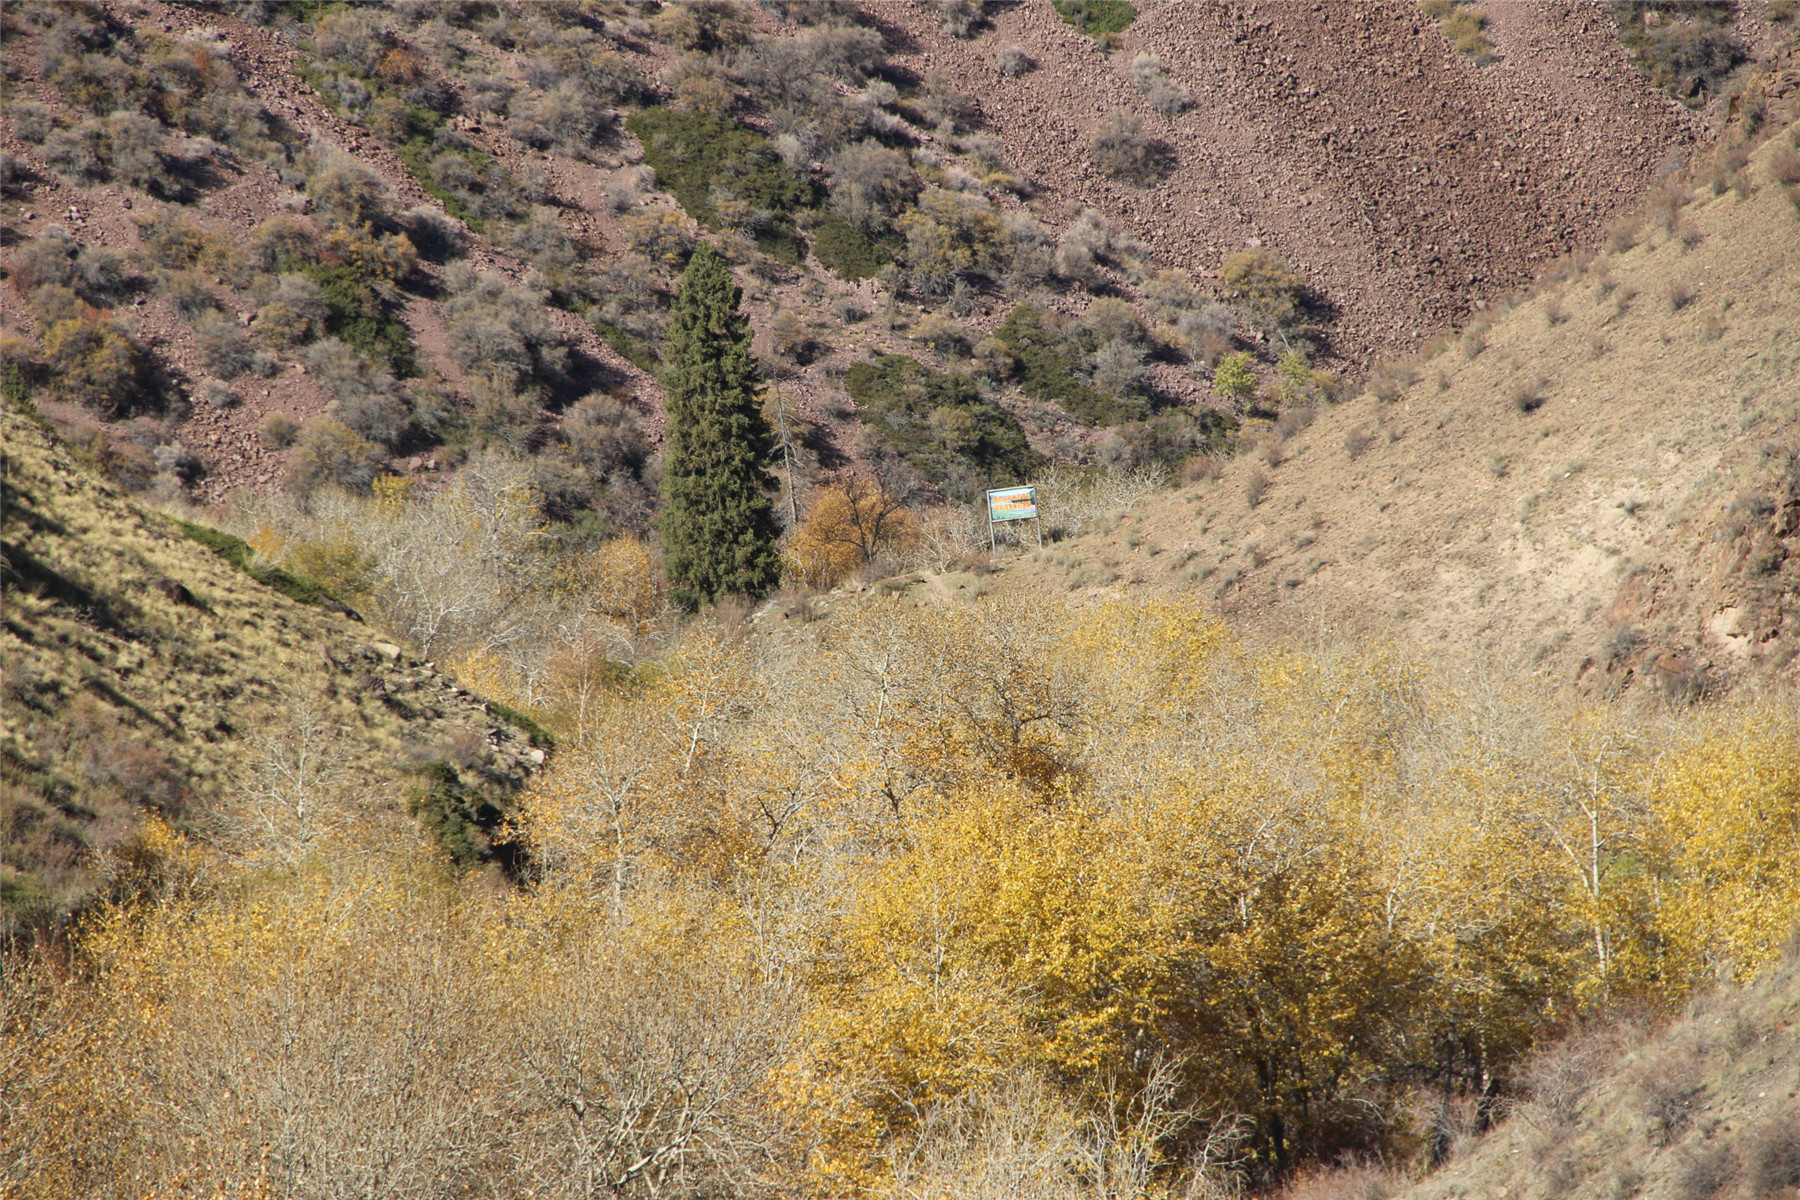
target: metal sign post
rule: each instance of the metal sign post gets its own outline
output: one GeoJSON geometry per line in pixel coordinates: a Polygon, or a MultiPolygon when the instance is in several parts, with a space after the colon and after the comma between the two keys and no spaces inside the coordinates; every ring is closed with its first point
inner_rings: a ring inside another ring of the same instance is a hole
{"type": "Polygon", "coordinates": [[[1038,546],[1042,547],[1042,532],[1041,517],[1036,500],[1035,487],[1027,486],[987,490],[986,497],[990,534],[990,552],[997,551],[996,524],[1018,520],[1035,520],[1038,546]]]}

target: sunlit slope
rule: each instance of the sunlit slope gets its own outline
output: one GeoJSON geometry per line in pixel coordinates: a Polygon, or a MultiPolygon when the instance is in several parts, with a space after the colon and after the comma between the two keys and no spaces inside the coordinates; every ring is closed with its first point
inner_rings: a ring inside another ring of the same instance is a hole
{"type": "Polygon", "coordinates": [[[1689,692],[1755,677],[1789,678],[1800,637],[1800,338],[1800,203],[1773,176],[1771,157],[1793,153],[1793,129],[1764,144],[1743,172],[1748,191],[1700,189],[1644,224],[1631,245],[1569,269],[1519,305],[1475,324],[1436,353],[1377,376],[1366,393],[1317,414],[1290,413],[1253,431],[1220,477],[1140,508],[1112,529],[1055,546],[1013,572],[1010,585],[1079,590],[1096,584],[1198,593],[1243,622],[1281,628],[1321,617],[1333,624],[1385,629],[1425,649],[1536,663],[1561,678],[1608,689],[1635,679],[1689,692]]]}
{"type": "Polygon", "coordinates": [[[1498,1129],[1403,1194],[1408,1200],[1491,1200],[1511,1196],[1557,1196],[1572,1200],[1607,1200],[1628,1195],[1647,1200],[1714,1196],[1771,1200],[1800,1193],[1800,970],[1791,962],[1752,985],[1700,999],[1684,1017],[1652,1039],[1628,1025],[1577,1038],[1549,1050],[1539,1059],[1532,1096],[1512,1106],[1509,1118],[1498,1129]]]}
{"type": "MultiPolygon", "coordinates": [[[[334,831],[308,818],[296,787],[327,784],[352,807],[364,805],[367,786],[423,762],[455,758],[503,781],[534,757],[519,734],[479,703],[342,613],[289,598],[189,537],[173,519],[145,509],[96,477],[31,419],[9,405],[4,408],[4,696],[3,789],[4,891],[7,922],[54,920],[82,901],[145,833],[144,817],[197,826],[230,845],[234,825],[259,823],[293,854],[334,831]],[[295,773],[285,821],[265,804],[295,773]]],[[[307,585],[270,575],[271,581],[306,599],[321,600],[307,585]]],[[[393,811],[400,790],[388,787],[380,804],[393,811]]]]}

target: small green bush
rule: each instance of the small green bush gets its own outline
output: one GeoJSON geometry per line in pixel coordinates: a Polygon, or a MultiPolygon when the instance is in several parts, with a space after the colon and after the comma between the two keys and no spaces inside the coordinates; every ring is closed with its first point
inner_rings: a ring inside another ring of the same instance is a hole
{"type": "Polygon", "coordinates": [[[881,355],[852,367],[846,379],[847,390],[863,411],[863,418],[879,439],[928,478],[954,491],[972,492],[982,485],[1006,484],[1024,479],[1044,461],[1029,445],[1022,427],[1008,412],[984,398],[966,376],[934,370],[906,355],[881,355]]]}
{"type": "Polygon", "coordinates": [[[1137,12],[1134,6],[1124,0],[1054,0],[1054,7],[1065,22],[1090,36],[1103,41],[1124,31],[1134,22],[1137,12]]]}
{"type": "Polygon", "coordinates": [[[1016,359],[1021,387],[1028,396],[1056,403],[1077,420],[1089,425],[1115,424],[1143,417],[1147,406],[1140,400],[1124,400],[1109,396],[1083,381],[1080,373],[1087,357],[1100,347],[1093,333],[1081,330],[1072,337],[1061,334],[1046,324],[1044,313],[1030,305],[1018,305],[994,334],[1016,359]]]}
{"type": "Polygon", "coordinates": [[[1215,395],[1222,399],[1241,402],[1246,401],[1255,394],[1257,379],[1252,368],[1253,356],[1247,352],[1235,352],[1222,357],[1215,368],[1213,382],[1215,395]]]}
{"type": "Polygon", "coordinates": [[[513,806],[505,797],[465,784],[454,766],[446,762],[434,761],[420,765],[409,799],[409,810],[457,870],[466,871],[494,861],[510,869],[518,864],[519,846],[499,837],[513,806]]]}
{"type": "Polygon", "coordinates": [[[646,162],[655,170],[659,184],[675,196],[689,215],[710,230],[719,231],[723,226],[714,199],[727,196],[769,216],[754,232],[760,250],[781,261],[797,265],[804,256],[805,246],[793,223],[794,214],[818,204],[818,188],[786,166],[766,138],[726,118],[652,107],[631,115],[626,125],[644,145],[646,162]]]}
{"type": "Polygon", "coordinates": [[[857,229],[831,209],[820,210],[813,227],[813,253],[821,265],[841,279],[851,282],[874,277],[893,260],[891,249],[857,229]]]}
{"type": "Polygon", "coordinates": [[[325,321],[326,331],[364,353],[382,362],[399,378],[417,375],[416,354],[407,327],[387,310],[370,282],[351,265],[328,266],[314,262],[302,268],[301,273],[318,285],[328,312],[325,321]]]}

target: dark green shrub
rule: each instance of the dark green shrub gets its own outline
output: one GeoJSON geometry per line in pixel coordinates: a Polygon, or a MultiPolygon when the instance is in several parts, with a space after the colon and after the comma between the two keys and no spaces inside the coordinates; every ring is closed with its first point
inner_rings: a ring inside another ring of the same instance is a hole
{"type": "Polygon", "coordinates": [[[387,310],[370,282],[352,266],[328,266],[315,262],[302,267],[301,273],[318,285],[327,310],[325,326],[327,332],[386,365],[395,376],[409,377],[417,374],[416,355],[407,327],[387,310]]]}
{"type": "Polygon", "coordinates": [[[9,356],[0,375],[0,398],[22,405],[28,403],[35,386],[33,382],[30,366],[19,358],[9,356]]]}
{"type": "Polygon", "coordinates": [[[520,845],[498,837],[513,807],[507,797],[466,785],[455,767],[446,762],[432,761],[419,766],[409,799],[409,809],[456,870],[464,871],[495,862],[510,872],[521,865],[520,845]]]}
{"type": "Polygon", "coordinates": [[[712,231],[723,228],[714,197],[728,196],[770,217],[755,232],[757,244],[767,254],[784,262],[799,263],[806,247],[793,225],[793,215],[818,203],[817,187],[788,168],[765,138],[728,119],[653,107],[631,115],[626,125],[643,143],[646,161],[655,171],[660,185],[674,195],[690,216],[712,231]]]}
{"type": "Polygon", "coordinates": [[[1093,333],[1081,330],[1068,337],[1045,324],[1045,314],[1030,305],[1018,305],[994,334],[1016,359],[1021,387],[1028,396],[1056,403],[1077,420],[1090,425],[1114,424],[1143,417],[1146,406],[1141,400],[1123,400],[1109,396],[1083,381],[1081,373],[1088,355],[1098,348],[1093,333]]]}
{"type": "Polygon", "coordinates": [[[1114,35],[1121,33],[1133,23],[1137,14],[1135,7],[1124,0],[1054,0],[1054,7],[1065,22],[1084,33],[1103,41],[1114,35]]]}
{"type": "Polygon", "coordinates": [[[548,752],[556,748],[555,738],[532,718],[524,713],[498,701],[486,700],[489,709],[492,714],[511,724],[526,735],[532,745],[548,752]]]}
{"type": "Polygon", "coordinates": [[[990,486],[1021,481],[1044,461],[1029,445],[1023,429],[1010,413],[982,397],[972,381],[962,375],[935,371],[910,357],[884,354],[852,367],[846,379],[847,390],[863,411],[861,416],[880,440],[932,481],[953,486],[971,470],[990,486]]]}
{"type": "Polygon", "coordinates": [[[889,248],[852,226],[833,210],[821,210],[813,226],[813,253],[821,265],[843,280],[854,281],[874,277],[894,259],[889,248]]]}

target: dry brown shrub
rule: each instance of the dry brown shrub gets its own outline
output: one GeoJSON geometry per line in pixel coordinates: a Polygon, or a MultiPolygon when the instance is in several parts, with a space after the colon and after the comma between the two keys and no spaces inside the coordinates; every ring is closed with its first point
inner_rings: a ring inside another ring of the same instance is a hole
{"type": "Polygon", "coordinates": [[[1253,509],[1259,505],[1265,497],[1270,481],[1269,476],[1260,468],[1256,468],[1246,477],[1245,486],[1245,498],[1249,507],[1253,509]]]}
{"type": "Polygon", "coordinates": [[[1643,1056],[1634,1072],[1639,1112],[1646,1122],[1646,1130],[1652,1142],[1660,1146],[1670,1145],[1683,1135],[1704,1093],[1701,1049],[1690,1040],[1670,1039],[1643,1056]]]}
{"type": "Polygon", "coordinates": [[[1780,185],[1800,184],[1800,148],[1782,147],[1771,153],[1767,165],[1770,178],[1780,185]]]}
{"type": "Polygon", "coordinates": [[[1786,1189],[1800,1188],[1800,1123],[1777,1115],[1744,1137],[1749,1177],[1754,1194],[1759,1197],[1772,1197],[1780,1194],[1786,1189]]]}
{"type": "Polygon", "coordinates": [[[1138,118],[1125,110],[1116,110],[1091,132],[1089,144],[1091,164],[1104,175],[1140,186],[1148,186],[1173,167],[1173,151],[1165,144],[1147,134],[1138,118]]]}
{"type": "Polygon", "coordinates": [[[1508,392],[1509,401],[1517,411],[1528,414],[1534,412],[1548,400],[1547,381],[1540,376],[1518,381],[1508,392]]]}

